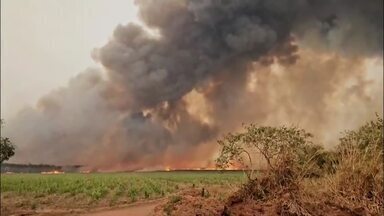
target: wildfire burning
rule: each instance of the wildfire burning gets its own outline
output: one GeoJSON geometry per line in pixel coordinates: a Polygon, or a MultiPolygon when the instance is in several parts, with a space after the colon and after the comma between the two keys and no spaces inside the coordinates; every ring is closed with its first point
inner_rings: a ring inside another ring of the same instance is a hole
{"type": "MultiPolygon", "coordinates": [[[[136,0],[140,15],[145,27],[131,23],[117,26],[109,42],[92,53],[93,58],[103,66],[99,69],[87,70],[71,80],[67,87],[50,93],[40,99],[36,107],[26,108],[9,122],[5,132],[19,146],[13,160],[20,162],[59,164],[76,163],[103,170],[140,170],[154,167],[168,171],[175,169],[199,167],[214,169],[214,165],[205,163],[207,159],[213,159],[218,150],[216,139],[225,133],[238,130],[244,122],[270,125],[295,124],[315,134],[318,142],[331,147],[343,129],[352,129],[383,110],[383,71],[382,66],[383,40],[383,0],[362,1],[358,0],[310,0],[274,1],[268,0],[252,1],[136,0]],[[157,31],[159,36],[153,37],[153,30],[157,31]]],[[[231,169],[241,169],[236,165],[231,169]]]]}
{"type": "Polygon", "coordinates": [[[63,174],[66,172],[55,170],[53,171],[41,172],[41,174],[46,175],[54,175],[59,174],[63,174]]]}
{"type": "Polygon", "coordinates": [[[89,170],[83,170],[81,171],[80,172],[80,173],[87,174],[91,173],[91,171],[89,170]]]}

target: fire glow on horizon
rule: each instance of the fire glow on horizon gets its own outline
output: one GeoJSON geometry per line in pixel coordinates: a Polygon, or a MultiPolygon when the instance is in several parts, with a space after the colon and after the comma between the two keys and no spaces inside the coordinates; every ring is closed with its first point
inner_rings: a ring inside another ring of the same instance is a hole
{"type": "Polygon", "coordinates": [[[275,126],[283,124],[293,124],[305,129],[315,135],[315,141],[327,147],[333,147],[341,132],[346,129],[353,129],[383,110],[383,82],[382,53],[382,0],[372,0],[368,3],[356,0],[316,1],[311,4],[302,4],[301,0],[285,1],[211,1],[137,0],[137,6],[143,26],[132,23],[117,26],[109,42],[92,53],[93,58],[102,65],[101,69],[90,69],[71,79],[67,87],[52,92],[41,98],[36,107],[26,108],[7,124],[6,134],[19,145],[14,160],[21,162],[60,164],[72,163],[81,164],[100,170],[170,170],[204,168],[213,169],[215,156],[219,149],[215,141],[227,133],[240,130],[243,124],[252,123],[275,126]]]}

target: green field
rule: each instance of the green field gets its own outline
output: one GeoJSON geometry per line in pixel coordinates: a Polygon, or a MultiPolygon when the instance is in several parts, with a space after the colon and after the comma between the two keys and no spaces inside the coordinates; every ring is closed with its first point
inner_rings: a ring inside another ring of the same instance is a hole
{"type": "Polygon", "coordinates": [[[8,211],[17,208],[27,209],[46,208],[80,208],[92,206],[111,206],[145,200],[160,198],[190,188],[205,188],[209,190],[213,186],[219,188],[224,188],[223,192],[235,188],[245,180],[245,175],[241,172],[228,171],[224,172],[211,171],[178,171],[174,172],[147,172],[117,173],[65,174],[50,175],[34,174],[1,174],[1,188],[2,208],[8,208],[8,211]]]}

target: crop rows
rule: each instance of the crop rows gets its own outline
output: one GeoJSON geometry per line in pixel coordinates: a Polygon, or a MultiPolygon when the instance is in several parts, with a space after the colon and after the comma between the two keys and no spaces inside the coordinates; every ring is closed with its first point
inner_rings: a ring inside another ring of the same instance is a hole
{"type": "Polygon", "coordinates": [[[10,174],[1,176],[1,192],[16,194],[20,196],[27,195],[32,195],[35,197],[41,197],[49,195],[72,196],[81,195],[89,198],[92,200],[98,200],[107,196],[112,199],[116,199],[120,197],[124,197],[129,198],[131,202],[140,199],[148,199],[160,197],[175,192],[184,187],[199,187],[211,185],[221,185],[223,186],[241,183],[244,179],[243,173],[239,172],[227,172],[223,173],[215,172],[150,172],[146,173],[106,173],[84,174],[66,174],[52,175],[30,174],[10,174]]]}

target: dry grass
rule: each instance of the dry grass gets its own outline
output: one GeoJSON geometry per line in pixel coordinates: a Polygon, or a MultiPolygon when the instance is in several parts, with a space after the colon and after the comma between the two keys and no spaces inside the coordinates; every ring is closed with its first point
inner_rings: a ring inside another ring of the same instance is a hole
{"type": "Polygon", "coordinates": [[[328,175],[318,180],[316,186],[310,189],[322,193],[317,193],[316,199],[329,200],[324,202],[355,213],[360,214],[378,215],[382,214],[384,205],[383,186],[384,182],[383,165],[383,120],[377,116],[376,121],[369,122],[357,130],[346,132],[345,136],[340,139],[340,144],[337,149],[338,159],[338,164],[334,174],[328,175]]]}
{"type": "Polygon", "coordinates": [[[340,161],[335,174],[328,177],[326,183],[329,195],[335,198],[337,203],[345,208],[363,208],[372,215],[380,215],[383,211],[383,188],[383,149],[382,142],[376,143],[371,140],[364,148],[352,144],[341,146],[340,153],[340,161]]]}

